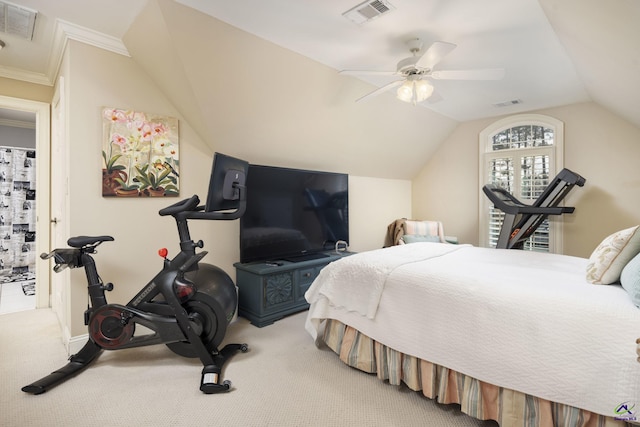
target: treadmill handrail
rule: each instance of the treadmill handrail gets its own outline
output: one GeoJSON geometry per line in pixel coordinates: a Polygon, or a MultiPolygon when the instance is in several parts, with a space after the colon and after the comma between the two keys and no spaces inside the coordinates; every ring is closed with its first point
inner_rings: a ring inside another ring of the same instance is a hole
{"type": "Polygon", "coordinates": [[[543,207],[527,205],[521,202],[503,188],[492,184],[488,184],[483,187],[483,190],[496,207],[506,213],[513,214],[536,214],[559,215],[565,213],[572,213],[575,209],[572,207],[543,207]],[[498,194],[499,194],[505,198],[500,197],[498,194]]]}

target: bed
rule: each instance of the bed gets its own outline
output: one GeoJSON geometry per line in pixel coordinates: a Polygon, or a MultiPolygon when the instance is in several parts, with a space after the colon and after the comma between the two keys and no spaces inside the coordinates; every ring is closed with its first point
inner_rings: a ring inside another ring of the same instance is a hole
{"type": "MultiPolygon", "coordinates": [[[[494,419],[502,426],[625,426],[634,421],[636,410],[640,411],[640,376],[636,340],[640,335],[640,312],[627,290],[618,284],[598,286],[585,279],[594,260],[561,255],[426,242],[389,247],[345,257],[324,268],[304,296],[310,304],[305,327],[318,345],[326,344],[346,363],[396,385],[402,383],[441,403],[458,403],[464,413],[479,419],[494,419]]],[[[625,257],[615,256],[614,262],[628,261],[634,254],[625,253],[625,257]]],[[[640,231],[636,231],[636,248],[640,253],[640,231]]]]}

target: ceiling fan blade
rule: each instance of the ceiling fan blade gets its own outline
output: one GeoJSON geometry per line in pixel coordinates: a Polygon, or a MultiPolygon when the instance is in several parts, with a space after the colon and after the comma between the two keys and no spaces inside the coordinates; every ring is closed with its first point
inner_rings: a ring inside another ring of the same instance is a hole
{"type": "Polygon", "coordinates": [[[342,70],[338,72],[340,73],[338,74],[350,75],[362,75],[383,76],[387,76],[399,74],[395,71],[384,71],[362,70],[342,70]]]}
{"type": "Polygon", "coordinates": [[[503,79],[506,71],[502,68],[496,68],[492,69],[485,69],[463,70],[447,70],[433,71],[430,75],[433,79],[450,80],[498,80],[503,79]]]}
{"type": "Polygon", "coordinates": [[[368,94],[361,97],[356,100],[355,102],[359,102],[376,96],[393,88],[401,85],[406,80],[397,80],[381,87],[368,94]]]}
{"type": "Polygon", "coordinates": [[[416,66],[422,68],[426,68],[431,69],[457,46],[454,44],[440,41],[436,41],[427,49],[420,59],[416,62],[416,66]]]}

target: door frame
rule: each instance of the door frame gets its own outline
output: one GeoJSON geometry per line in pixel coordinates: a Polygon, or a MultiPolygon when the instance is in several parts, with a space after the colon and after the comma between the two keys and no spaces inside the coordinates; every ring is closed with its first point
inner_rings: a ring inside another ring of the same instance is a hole
{"type": "MultiPolygon", "coordinates": [[[[50,233],[49,229],[50,217],[50,190],[49,186],[50,168],[50,104],[42,102],[0,95],[0,108],[3,108],[35,113],[36,119],[36,192],[36,254],[50,251],[50,233]]],[[[45,308],[50,306],[50,274],[49,263],[36,261],[36,284],[35,288],[36,308],[45,308]]]]}

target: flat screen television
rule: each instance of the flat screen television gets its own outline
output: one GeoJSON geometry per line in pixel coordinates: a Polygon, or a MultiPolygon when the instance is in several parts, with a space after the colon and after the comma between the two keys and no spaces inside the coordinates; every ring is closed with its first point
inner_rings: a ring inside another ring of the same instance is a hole
{"type": "Polygon", "coordinates": [[[246,210],[240,221],[240,259],[242,263],[261,261],[273,261],[284,260],[294,262],[317,258],[325,257],[324,252],[335,249],[338,241],[349,242],[348,203],[348,175],[346,174],[255,165],[249,165],[246,183],[247,191],[246,210]]]}

